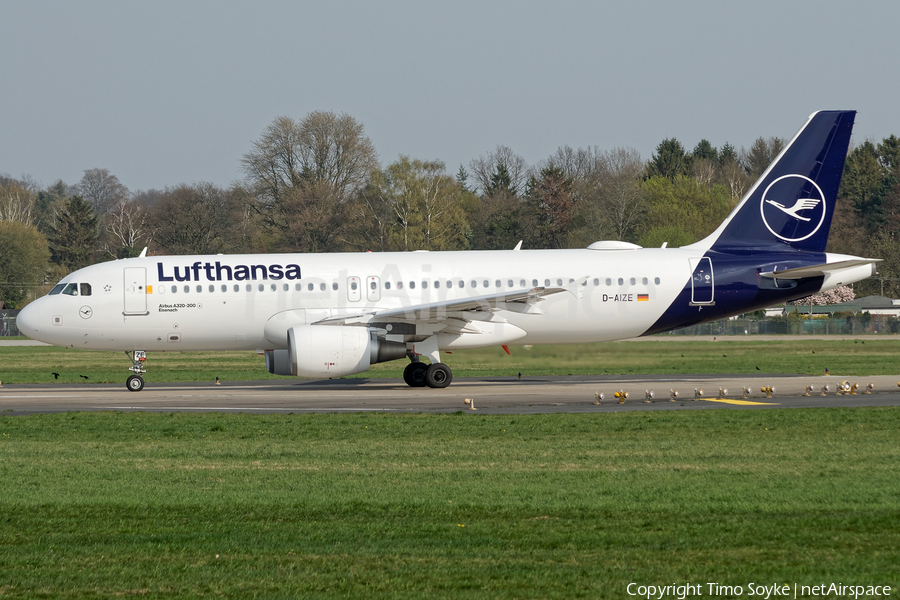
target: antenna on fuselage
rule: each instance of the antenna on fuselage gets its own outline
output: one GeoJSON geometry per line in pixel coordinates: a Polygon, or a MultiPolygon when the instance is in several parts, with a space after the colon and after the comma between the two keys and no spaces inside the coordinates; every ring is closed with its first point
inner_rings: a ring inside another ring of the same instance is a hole
{"type": "Polygon", "coordinates": [[[145,247],[140,254],[139,257],[142,258],[146,257],[146,254],[148,249],[149,248],[145,247]]]}

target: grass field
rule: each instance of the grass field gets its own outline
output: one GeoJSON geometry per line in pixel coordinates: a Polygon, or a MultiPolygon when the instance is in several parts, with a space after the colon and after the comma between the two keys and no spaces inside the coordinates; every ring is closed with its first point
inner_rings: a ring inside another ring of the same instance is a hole
{"type": "Polygon", "coordinates": [[[18,417],[0,415],[0,598],[105,598],[141,595],[151,598],[427,598],[626,598],[626,584],[704,583],[745,586],[751,582],[814,584],[837,582],[900,586],[900,446],[897,442],[900,410],[872,408],[494,416],[469,414],[433,415],[273,415],[82,413],[18,417]]]}
{"type": "MultiPolygon", "coordinates": [[[[900,338],[880,338],[865,340],[804,340],[762,341],[751,338],[725,339],[716,342],[671,340],[552,346],[512,347],[508,357],[500,347],[444,353],[443,360],[452,366],[455,376],[511,376],[520,372],[526,375],[610,374],[757,373],[823,374],[827,367],[832,375],[872,375],[900,373],[900,338]]],[[[0,382],[24,383],[123,382],[130,363],[123,353],[93,352],[52,347],[0,347],[0,382]]],[[[280,378],[266,373],[263,358],[251,352],[148,353],[148,381],[207,381],[219,377],[226,381],[237,381],[280,378]]],[[[400,377],[406,360],[375,365],[360,377],[400,377]]]]}

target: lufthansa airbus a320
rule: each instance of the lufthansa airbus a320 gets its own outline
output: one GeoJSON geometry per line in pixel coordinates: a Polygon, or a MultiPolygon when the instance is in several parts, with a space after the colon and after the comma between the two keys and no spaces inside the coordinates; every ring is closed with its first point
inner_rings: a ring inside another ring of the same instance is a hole
{"type": "Polygon", "coordinates": [[[98,264],[70,273],[46,296],[27,305],[18,316],[18,329],[33,339],[71,348],[127,352],[132,364],[126,386],[131,391],[143,390],[147,351],[263,350],[268,372],[289,376],[332,378],[363,372],[376,362],[409,359],[403,378],[411,386],[447,387],[453,372],[441,359],[441,351],[515,344],[557,344],[609,341],[653,334],[749,312],[861,280],[874,274],[877,260],[824,252],[856,112],[824,111],[814,113],[715,232],[699,242],[679,248],[642,248],[625,242],[597,242],[584,249],[432,252],[185,256],[141,257],[98,264]]]}

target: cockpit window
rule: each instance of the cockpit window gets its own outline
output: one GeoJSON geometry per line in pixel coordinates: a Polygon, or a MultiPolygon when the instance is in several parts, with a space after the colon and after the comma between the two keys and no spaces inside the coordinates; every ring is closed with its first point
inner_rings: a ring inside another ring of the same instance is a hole
{"type": "Polygon", "coordinates": [[[57,295],[61,293],[66,284],[57,284],[49,293],[49,295],[57,295]]]}
{"type": "Polygon", "coordinates": [[[78,284],[74,283],[71,283],[66,285],[62,292],[63,294],[73,296],[78,296],[78,284]]]}
{"type": "Polygon", "coordinates": [[[90,296],[92,292],[91,284],[83,283],[81,284],[80,285],[80,295],[83,296],[90,296]]]}

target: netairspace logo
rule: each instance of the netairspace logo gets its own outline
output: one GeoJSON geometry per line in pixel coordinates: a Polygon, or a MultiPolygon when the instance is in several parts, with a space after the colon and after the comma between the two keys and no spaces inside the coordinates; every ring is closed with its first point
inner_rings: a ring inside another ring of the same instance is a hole
{"type": "Polygon", "coordinates": [[[746,596],[766,600],[773,598],[844,597],[850,598],[883,597],[891,596],[891,586],[867,585],[846,585],[842,583],[822,583],[818,585],[782,584],[760,584],[752,582],[744,586],[740,585],[733,586],[718,583],[692,584],[646,585],[633,582],[628,584],[626,591],[628,595],[652,600],[661,600],[665,598],[674,598],[678,600],[684,600],[689,597],[716,596],[735,597],[746,596]]]}

